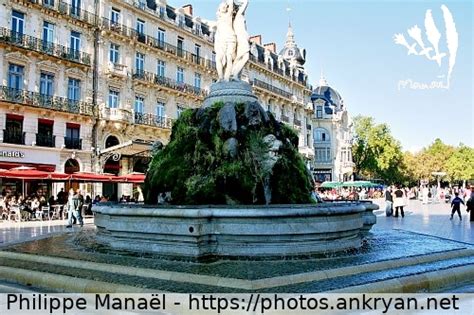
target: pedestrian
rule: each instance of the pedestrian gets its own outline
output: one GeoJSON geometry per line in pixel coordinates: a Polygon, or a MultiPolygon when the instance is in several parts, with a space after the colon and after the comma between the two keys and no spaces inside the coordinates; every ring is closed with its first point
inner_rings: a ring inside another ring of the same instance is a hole
{"type": "Polygon", "coordinates": [[[424,186],[422,190],[422,204],[428,204],[428,198],[429,190],[427,186],[424,186]]]}
{"type": "Polygon", "coordinates": [[[390,187],[387,187],[385,192],[386,212],[385,210],[387,218],[388,217],[392,216],[393,212],[393,198],[390,187]]]}
{"type": "Polygon", "coordinates": [[[397,186],[397,188],[394,193],[394,201],[393,205],[395,208],[395,213],[394,217],[398,217],[399,215],[399,210],[400,210],[402,218],[404,217],[404,211],[403,207],[405,206],[405,195],[403,191],[403,190],[400,189],[400,186],[397,186]]]}
{"type": "Polygon", "coordinates": [[[471,188],[471,192],[470,197],[466,203],[467,208],[466,209],[467,212],[470,213],[470,222],[474,222],[474,188],[471,188]]]}
{"type": "Polygon", "coordinates": [[[76,219],[79,223],[82,228],[83,225],[83,219],[81,214],[83,203],[84,205],[84,199],[82,195],[80,194],[80,190],[78,189],[74,194],[74,189],[70,188],[69,195],[67,203],[68,217],[68,224],[65,228],[72,228],[73,223],[73,219],[76,219]]]}
{"type": "Polygon", "coordinates": [[[462,220],[462,218],[460,210],[460,205],[463,204],[464,206],[464,201],[459,197],[459,193],[457,191],[455,194],[455,198],[452,200],[451,205],[452,211],[451,215],[450,220],[453,220],[454,213],[456,213],[457,212],[461,222],[462,220]]]}

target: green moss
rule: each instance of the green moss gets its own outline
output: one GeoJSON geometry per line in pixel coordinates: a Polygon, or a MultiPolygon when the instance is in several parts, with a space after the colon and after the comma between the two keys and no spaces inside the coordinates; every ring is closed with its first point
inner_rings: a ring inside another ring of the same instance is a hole
{"type": "Polygon", "coordinates": [[[171,192],[173,204],[193,205],[206,204],[265,204],[264,186],[269,180],[272,193],[272,203],[311,203],[310,195],[312,188],[304,162],[297,150],[298,144],[298,137],[292,129],[275,121],[272,115],[268,122],[263,121],[259,127],[248,127],[244,104],[235,104],[238,132],[234,136],[239,144],[238,156],[233,159],[224,153],[224,143],[231,136],[220,131],[218,115],[224,104],[216,103],[211,108],[184,111],[173,127],[170,143],[153,157],[144,187],[145,199],[148,204],[155,204],[161,192],[171,192]],[[272,169],[267,169],[265,161],[268,153],[268,146],[263,139],[268,134],[274,134],[283,144],[278,153],[279,160],[272,169]]]}

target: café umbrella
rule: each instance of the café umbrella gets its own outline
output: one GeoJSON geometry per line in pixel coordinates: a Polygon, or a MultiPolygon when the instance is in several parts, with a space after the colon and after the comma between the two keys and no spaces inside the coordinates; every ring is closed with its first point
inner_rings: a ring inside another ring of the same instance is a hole
{"type": "Polygon", "coordinates": [[[41,180],[48,179],[50,173],[42,171],[35,169],[37,168],[23,166],[19,167],[13,168],[12,169],[2,172],[2,177],[13,179],[22,179],[22,193],[25,197],[25,180],[41,180]]]}
{"type": "Polygon", "coordinates": [[[341,182],[337,182],[325,181],[327,182],[323,182],[320,187],[323,188],[330,188],[332,189],[342,187],[343,183],[341,182]]]}

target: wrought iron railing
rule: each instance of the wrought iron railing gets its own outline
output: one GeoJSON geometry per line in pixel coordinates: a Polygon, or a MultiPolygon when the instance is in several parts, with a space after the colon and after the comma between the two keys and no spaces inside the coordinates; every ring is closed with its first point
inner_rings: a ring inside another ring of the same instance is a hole
{"type": "Polygon", "coordinates": [[[16,129],[4,129],[3,134],[3,141],[4,143],[17,144],[24,145],[25,143],[25,135],[26,133],[16,129]]]}
{"type": "Polygon", "coordinates": [[[92,104],[80,101],[71,100],[62,97],[43,95],[39,93],[24,90],[11,88],[4,86],[0,86],[0,100],[13,103],[37,107],[71,113],[92,116],[94,112],[92,104]]]}
{"type": "Polygon", "coordinates": [[[101,26],[107,30],[120,34],[124,36],[137,39],[137,41],[155,48],[161,50],[190,62],[212,70],[216,70],[216,64],[214,61],[207,59],[185,50],[184,49],[168,43],[151,36],[141,33],[136,30],[119,23],[114,22],[106,18],[102,18],[101,22],[101,26]]]}
{"type": "Polygon", "coordinates": [[[47,135],[38,133],[36,135],[36,144],[37,146],[46,147],[55,147],[55,136],[51,135],[47,135]]]}
{"type": "Polygon", "coordinates": [[[291,99],[293,94],[276,87],[265,82],[261,81],[257,79],[254,79],[253,84],[253,85],[264,89],[272,92],[279,95],[284,97],[288,99],[291,99]]]}
{"type": "Polygon", "coordinates": [[[203,97],[207,96],[207,91],[197,87],[184,83],[178,82],[172,79],[163,76],[159,76],[153,73],[145,71],[138,71],[133,75],[133,79],[135,79],[148,82],[162,86],[179,91],[185,93],[192,94],[196,96],[203,97]]]}
{"type": "Polygon", "coordinates": [[[250,60],[251,61],[260,65],[265,68],[282,76],[288,77],[288,79],[293,80],[291,81],[297,82],[308,87],[307,84],[306,80],[302,80],[302,79],[294,75],[292,76],[289,67],[284,70],[283,69],[279,67],[274,65],[273,67],[269,64],[266,63],[262,60],[260,60],[255,56],[251,54],[249,58],[250,60]]]}
{"type": "Polygon", "coordinates": [[[158,127],[166,129],[170,129],[172,128],[173,120],[169,118],[148,113],[143,113],[135,112],[135,124],[146,125],[158,127]]]}
{"type": "Polygon", "coordinates": [[[91,64],[91,59],[90,54],[78,50],[74,50],[65,46],[45,41],[41,39],[13,31],[3,27],[0,27],[0,42],[10,44],[25,49],[34,51],[52,56],[58,58],[90,66],[91,64]]]}
{"type": "Polygon", "coordinates": [[[64,140],[65,140],[64,145],[65,143],[65,148],[70,149],[82,150],[82,139],[73,137],[65,137],[64,140]]]}

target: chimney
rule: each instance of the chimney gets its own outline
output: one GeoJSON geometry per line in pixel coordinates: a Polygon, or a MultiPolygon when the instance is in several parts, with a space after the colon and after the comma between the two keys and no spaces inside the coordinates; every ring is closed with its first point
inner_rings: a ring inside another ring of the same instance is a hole
{"type": "Polygon", "coordinates": [[[187,4],[182,7],[185,14],[189,16],[193,16],[193,6],[191,4],[187,4]]]}
{"type": "Polygon", "coordinates": [[[261,35],[258,35],[250,37],[250,42],[255,43],[261,46],[262,44],[262,37],[261,35]]]}
{"type": "Polygon", "coordinates": [[[266,43],[268,44],[264,44],[264,47],[273,53],[276,53],[276,43],[266,43]]]}

